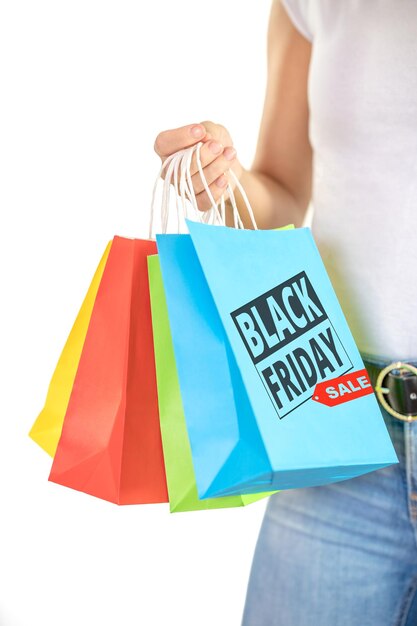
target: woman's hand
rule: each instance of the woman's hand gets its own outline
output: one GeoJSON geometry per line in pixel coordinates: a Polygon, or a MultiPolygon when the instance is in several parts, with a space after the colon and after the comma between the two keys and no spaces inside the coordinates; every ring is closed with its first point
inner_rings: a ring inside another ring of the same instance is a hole
{"type": "MultiPolygon", "coordinates": [[[[205,177],[211,193],[217,202],[224,193],[228,183],[234,188],[234,183],[228,176],[228,170],[232,169],[238,178],[241,176],[243,168],[238,161],[232,139],[226,128],[218,124],[208,121],[197,124],[192,124],[171,130],[162,131],[156,138],[154,146],[155,151],[163,162],[167,157],[176,152],[201,142],[205,145],[201,147],[200,157],[205,177]]],[[[201,211],[205,211],[211,208],[211,202],[204,188],[197,166],[195,155],[192,156],[191,168],[192,182],[198,206],[201,211]]]]}

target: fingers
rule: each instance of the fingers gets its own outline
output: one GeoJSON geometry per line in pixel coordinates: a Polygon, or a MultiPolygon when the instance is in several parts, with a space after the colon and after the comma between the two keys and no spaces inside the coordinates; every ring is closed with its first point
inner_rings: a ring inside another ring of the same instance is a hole
{"type": "Polygon", "coordinates": [[[232,139],[226,127],[220,124],[207,120],[203,120],[201,123],[204,127],[208,133],[211,133],[213,137],[218,141],[224,145],[233,145],[232,139]]]}
{"type": "MultiPolygon", "coordinates": [[[[209,187],[212,197],[217,205],[222,195],[224,195],[224,199],[227,200],[229,196],[226,188],[229,183],[232,190],[235,188],[235,183],[229,180],[227,174],[223,174],[223,175],[214,181],[209,187]]],[[[196,194],[196,198],[198,209],[203,212],[210,210],[212,207],[212,202],[207,193],[204,191],[197,195],[196,194]]]]}
{"type": "MultiPolygon", "coordinates": [[[[208,144],[203,146],[200,153],[204,176],[214,201],[217,202],[224,193],[226,200],[229,195],[225,191],[228,184],[234,189],[235,184],[228,175],[228,170],[233,169],[234,173],[239,176],[242,168],[237,158],[236,150],[231,145],[224,148],[217,142],[209,141],[208,144]],[[209,144],[216,144],[215,146],[209,144]]],[[[212,207],[212,200],[206,192],[197,165],[195,164],[196,173],[192,175],[191,180],[199,210],[206,211],[212,207]]]]}
{"type": "MultiPolygon", "coordinates": [[[[217,157],[223,153],[224,147],[222,143],[216,140],[209,140],[201,147],[200,154],[200,160],[203,169],[217,159],[217,157]]],[[[193,155],[190,166],[190,171],[192,177],[198,172],[199,168],[198,169],[196,154],[193,155]]]]}
{"type": "Polygon", "coordinates": [[[155,152],[163,159],[172,154],[180,150],[191,146],[200,141],[204,141],[206,134],[206,130],[203,124],[192,124],[181,127],[171,130],[163,131],[157,135],[154,146],[155,152]]]}
{"type": "MultiPolygon", "coordinates": [[[[220,177],[234,164],[236,157],[236,150],[230,146],[224,149],[219,143],[210,141],[208,144],[203,146],[201,150],[201,160],[203,168],[203,174],[209,186],[218,179],[218,186],[221,186],[223,179],[220,177]]],[[[192,184],[196,195],[204,191],[204,183],[196,166],[196,172],[192,177],[192,184]]]]}
{"type": "MultiPolygon", "coordinates": [[[[236,151],[233,147],[230,135],[225,127],[209,121],[196,124],[191,124],[178,128],[160,132],[156,138],[154,146],[155,151],[164,163],[167,157],[179,151],[192,146],[201,141],[203,144],[200,151],[200,158],[204,176],[214,201],[218,202],[223,193],[227,197],[225,190],[229,183],[233,189],[235,185],[231,183],[227,173],[230,168],[238,175],[242,168],[236,157],[236,151]]],[[[205,190],[197,163],[196,155],[194,153],[190,165],[191,181],[199,209],[205,211],[211,208],[212,202],[205,190]]]]}
{"type": "MultiPolygon", "coordinates": [[[[220,197],[224,194],[227,200],[227,195],[225,191],[226,187],[229,181],[227,177],[224,173],[222,176],[218,178],[215,182],[209,185],[209,189],[214,200],[216,204],[220,199],[220,197]]],[[[212,202],[207,193],[204,191],[196,195],[197,206],[200,211],[207,211],[212,208],[212,202]]]]}

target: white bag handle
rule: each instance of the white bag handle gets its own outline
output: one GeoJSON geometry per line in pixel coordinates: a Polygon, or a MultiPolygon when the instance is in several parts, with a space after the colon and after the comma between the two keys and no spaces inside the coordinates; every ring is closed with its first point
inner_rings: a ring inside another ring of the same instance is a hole
{"type": "MultiPolygon", "coordinates": [[[[181,217],[193,219],[198,222],[225,225],[225,200],[224,193],[217,203],[211,192],[203,171],[200,153],[203,143],[199,142],[191,147],[181,150],[169,156],[162,164],[157,178],[155,182],[152,195],[149,234],[150,239],[154,238],[156,210],[156,195],[159,182],[165,169],[166,171],[162,193],[162,200],[160,208],[161,228],[163,233],[167,232],[168,227],[170,204],[170,193],[173,184],[175,191],[175,200],[177,215],[177,229],[180,230],[181,217]],[[205,190],[211,203],[210,209],[206,211],[199,210],[192,182],[191,171],[191,163],[194,152],[198,169],[205,190]]],[[[229,169],[228,172],[234,181],[242,196],[250,218],[253,228],[257,229],[253,212],[246,194],[233,170],[229,169]]],[[[229,196],[233,211],[234,228],[244,228],[237,206],[233,189],[229,183],[225,190],[229,196]]]]}

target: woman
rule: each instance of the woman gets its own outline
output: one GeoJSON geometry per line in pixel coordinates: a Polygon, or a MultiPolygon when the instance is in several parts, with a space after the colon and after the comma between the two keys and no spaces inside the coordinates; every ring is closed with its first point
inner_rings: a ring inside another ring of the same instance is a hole
{"type": "MultiPolygon", "coordinates": [[[[268,31],[268,79],[266,97],[255,158],[250,171],[241,167],[228,130],[209,121],[160,133],[154,146],[161,158],[201,140],[204,171],[215,199],[223,193],[229,167],[235,171],[247,192],[260,228],[272,228],[289,223],[302,225],[311,198],[314,206],[313,234],[349,324],[374,384],[380,369],[396,360],[417,364],[417,124],[417,2],[410,0],[273,0],[268,31]]],[[[417,415],[417,376],[395,368],[384,380],[397,380],[398,392],[388,395],[388,403],[398,411],[382,411],[401,463],[354,479],[326,486],[282,492],[270,499],[260,533],[251,572],[243,620],[244,626],[410,626],[417,623],[417,424],[404,418],[417,415]]],[[[193,182],[201,211],[210,206],[194,163],[193,182]]]]}

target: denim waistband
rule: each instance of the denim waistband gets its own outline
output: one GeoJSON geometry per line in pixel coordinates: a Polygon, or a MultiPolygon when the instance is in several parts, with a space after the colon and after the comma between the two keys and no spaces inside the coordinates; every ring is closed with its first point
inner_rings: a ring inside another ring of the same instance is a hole
{"type": "MultiPolygon", "coordinates": [[[[411,436],[411,431],[415,431],[417,427],[417,422],[405,422],[395,417],[386,411],[375,394],[380,409],[392,441],[395,448],[401,465],[405,465],[406,455],[406,435],[411,436]]],[[[413,365],[417,367],[417,359],[388,359],[373,357],[361,352],[361,356],[368,373],[372,387],[375,387],[377,377],[380,370],[390,364],[400,361],[413,365]]]]}
{"type": "Polygon", "coordinates": [[[409,359],[391,359],[374,357],[362,352],[361,356],[365,366],[368,372],[372,386],[375,385],[379,370],[393,363],[400,361],[411,364],[417,368],[417,358],[409,359]]]}

